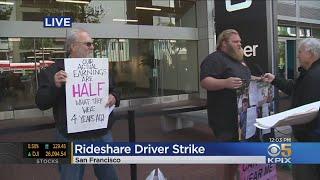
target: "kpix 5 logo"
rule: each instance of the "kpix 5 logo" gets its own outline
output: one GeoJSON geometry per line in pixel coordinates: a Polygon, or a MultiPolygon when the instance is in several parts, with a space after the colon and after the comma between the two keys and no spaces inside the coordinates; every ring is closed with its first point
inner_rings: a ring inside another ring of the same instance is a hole
{"type": "Polygon", "coordinates": [[[252,3],[252,0],[246,0],[243,2],[238,3],[234,4],[231,4],[231,0],[225,0],[226,8],[227,11],[230,12],[236,11],[238,10],[245,9],[250,7],[252,3]]]}
{"type": "Polygon", "coordinates": [[[267,159],[267,163],[291,163],[291,157],[292,153],[291,144],[285,143],[287,144],[270,144],[268,147],[268,154],[272,157],[268,157],[267,159]]]}

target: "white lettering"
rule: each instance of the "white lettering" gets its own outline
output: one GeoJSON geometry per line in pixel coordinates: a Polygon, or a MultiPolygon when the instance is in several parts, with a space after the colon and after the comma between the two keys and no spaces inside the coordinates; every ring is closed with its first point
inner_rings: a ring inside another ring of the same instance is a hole
{"type": "Polygon", "coordinates": [[[44,20],[44,27],[71,27],[72,19],[69,17],[46,17],[44,20]]]}
{"type": "Polygon", "coordinates": [[[84,146],[76,144],[75,147],[75,153],[79,153],[82,154],[83,153],[82,149],[84,149],[82,147],[84,146]]]}
{"type": "Polygon", "coordinates": [[[149,146],[144,146],[137,144],[135,146],[135,153],[138,154],[142,153],[143,154],[167,154],[167,152],[169,148],[168,146],[163,146],[165,147],[160,146],[158,147],[154,147],[149,144],[147,145],[149,146]]]}
{"type": "Polygon", "coordinates": [[[62,18],[58,19],[60,18],[54,18],[54,21],[52,22],[56,22],[59,28],[61,26],[63,19],[62,18]]]}
{"type": "Polygon", "coordinates": [[[255,57],[257,53],[256,54],[257,48],[260,46],[258,45],[254,45],[252,46],[248,45],[243,48],[244,56],[249,57],[253,56],[255,57]]]}
{"type": "Polygon", "coordinates": [[[195,146],[194,144],[190,144],[187,146],[185,146],[176,144],[174,145],[173,146],[173,153],[176,154],[204,154],[205,152],[205,147],[201,146],[195,146]]]}
{"type": "Polygon", "coordinates": [[[45,18],[45,26],[52,26],[48,21],[50,20],[47,18],[45,18]]]}
{"type": "Polygon", "coordinates": [[[231,2],[231,0],[225,0],[226,6],[226,10],[229,12],[237,11],[238,10],[245,9],[250,7],[252,3],[252,0],[247,0],[243,2],[235,4],[232,5],[231,2]]]}
{"type": "Polygon", "coordinates": [[[71,22],[70,24],[71,19],[69,18],[65,18],[64,21],[64,26],[66,27],[70,27],[70,26],[71,22]]]}

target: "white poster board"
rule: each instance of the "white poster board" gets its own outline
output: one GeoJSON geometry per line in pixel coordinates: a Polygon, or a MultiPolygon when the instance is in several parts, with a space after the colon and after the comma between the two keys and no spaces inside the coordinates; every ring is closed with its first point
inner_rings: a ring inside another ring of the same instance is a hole
{"type": "Polygon", "coordinates": [[[107,98],[109,93],[109,81],[108,58],[69,58],[64,60],[65,66],[65,70],[67,74],[66,91],[66,103],[67,123],[67,127],[68,133],[73,133],[86,131],[98,129],[107,128],[109,116],[109,107],[105,107],[107,102],[107,98]]]}
{"type": "Polygon", "coordinates": [[[255,126],[261,129],[269,129],[275,127],[285,126],[290,125],[304,124],[309,122],[315,119],[319,112],[320,102],[320,100],[316,102],[310,103],[308,104],[284,111],[280,113],[274,114],[274,115],[261,118],[257,118],[256,121],[255,126]]]}
{"type": "Polygon", "coordinates": [[[255,106],[251,107],[250,106],[247,110],[247,112],[246,127],[245,125],[246,131],[244,132],[246,132],[244,136],[245,136],[245,139],[247,139],[255,135],[256,131],[256,129],[254,125],[256,117],[257,117],[257,111],[255,106]]]}

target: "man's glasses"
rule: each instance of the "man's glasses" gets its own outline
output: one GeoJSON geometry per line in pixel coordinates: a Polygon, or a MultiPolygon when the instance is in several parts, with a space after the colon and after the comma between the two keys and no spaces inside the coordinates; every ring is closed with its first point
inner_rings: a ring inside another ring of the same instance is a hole
{"type": "Polygon", "coordinates": [[[93,46],[93,42],[77,42],[85,45],[88,47],[89,47],[93,46]]]}

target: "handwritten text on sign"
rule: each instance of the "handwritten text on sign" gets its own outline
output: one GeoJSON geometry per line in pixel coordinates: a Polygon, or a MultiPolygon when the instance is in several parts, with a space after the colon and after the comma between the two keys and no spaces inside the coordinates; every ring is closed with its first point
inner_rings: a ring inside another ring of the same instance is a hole
{"type": "Polygon", "coordinates": [[[256,179],[263,180],[277,180],[277,176],[276,165],[274,164],[241,164],[243,165],[239,165],[240,179],[247,180],[252,180],[256,179]]]}
{"type": "Polygon", "coordinates": [[[107,128],[108,120],[108,110],[105,106],[109,92],[109,84],[108,59],[104,58],[72,58],[68,59],[65,59],[65,70],[68,76],[66,86],[66,94],[67,116],[67,125],[68,133],[73,133],[92,130],[98,129],[107,128]]]}

